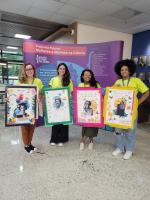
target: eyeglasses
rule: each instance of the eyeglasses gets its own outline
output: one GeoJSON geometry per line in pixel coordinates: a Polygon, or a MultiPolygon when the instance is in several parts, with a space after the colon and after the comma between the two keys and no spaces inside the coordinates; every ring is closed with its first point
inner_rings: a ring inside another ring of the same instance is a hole
{"type": "Polygon", "coordinates": [[[30,69],[25,69],[25,71],[30,71],[34,69],[32,68],[28,68],[30,69]]]}

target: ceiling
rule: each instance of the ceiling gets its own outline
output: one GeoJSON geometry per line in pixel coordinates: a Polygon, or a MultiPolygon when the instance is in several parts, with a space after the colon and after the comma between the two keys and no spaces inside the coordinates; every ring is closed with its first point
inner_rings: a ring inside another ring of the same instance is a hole
{"type": "Polygon", "coordinates": [[[150,30],[150,0],[85,0],[0,0],[0,48],[4,50],[6,45],[10,45],[22,47],[22,39],[14,39],[14,34],[17,33],[27,34],[32,36],[32,39],[42,40],[49,35],[53,33],[62,27],[65,27],[65,25],[69,25],[75,22],[79,22],[82,23],[110,29],[127,33],[135,33],[147,30],[150,30]]]}

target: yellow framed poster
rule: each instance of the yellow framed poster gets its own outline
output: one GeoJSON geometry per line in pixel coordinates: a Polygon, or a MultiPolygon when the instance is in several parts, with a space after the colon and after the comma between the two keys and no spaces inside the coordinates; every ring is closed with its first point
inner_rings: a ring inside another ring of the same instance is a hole
{"type": "Polygon", "coordinates": [[[138,100],[136,96],[136,92],[135,92],[134,88],[128,87],[124,87],[126,86],[120,87],[114,86],[112,87],[107,87],[106,90],[106,94],[104,98],[104,124],[117,128],[121,128],[126,129],[133,128],[134,124],[134,120],[136,119],[137,114],[138,100]]]}

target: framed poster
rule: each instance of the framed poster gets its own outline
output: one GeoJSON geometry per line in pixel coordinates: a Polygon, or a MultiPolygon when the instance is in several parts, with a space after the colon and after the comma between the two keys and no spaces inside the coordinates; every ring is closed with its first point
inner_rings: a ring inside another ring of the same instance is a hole
{"type": "Polygon", "coordinates": [[[62,88],[45,88],[44,91],[44,98],[45,104],[44,102],[45,118],[45,125],[46,127],[58,124],[72,124],[72,114],[70,102],[70,92],[68,87],[64,87],[62,88]]]}
{"type": "Polygon", "coordinates": [[[149,54],[146,58],[146,66],[150,67],[150,56],[149,54]]]}
{"type": "Polygon", "coordinates": [[[89,88],[81,87],[77,87],[75,88],[74,89],[74,112],[75,124],[81,125],[87,127],[102,127],[104,126],[103,119],[103,115],[102,106],[103,102],[102,95],[102,90],[101,88],[97,88],[87,87],[89,88]]]}
{"type": "Polygon", "coordinates": [[[32,124],[36,117],[37,105],[36,101],[37,97],[37,86],[25,85],[19,85],[15,86],[7,86],[6,89],[6,95],[7,101],[5,107],[5,126],[16,126],[28,124],[32,124]]]}
{"type": "Polygon", "coordinates": [[[131,59],[136,63],[134,64],[138,65],[139,60],[138,56],[132,56],[132,58],[131,59]]]}
{"type": "Polygon", "coordinates": [[[137,109],[138,101],[136,95],[136,93],[133,88],[125,87],[107,87],[106,90],[106,95],[104,99],[104,123],[113,127],[118,128],[128,129],[129,128],[133,128],[135,118],[136,118],[137,113],[137,109]]]}
{"type": "Polygon", "coordinates": [[[147,60],[146,56],[142,56],[142,54],[139,58],[139,66],[141,67],[145,67],[146,65],[146,58],[147,60]]]}

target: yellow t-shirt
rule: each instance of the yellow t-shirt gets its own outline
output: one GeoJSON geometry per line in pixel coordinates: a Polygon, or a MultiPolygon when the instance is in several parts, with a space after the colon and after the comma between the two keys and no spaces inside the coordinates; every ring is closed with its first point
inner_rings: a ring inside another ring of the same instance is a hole
{"type": "MultiPolygon", "coordinates": [[[[77,86],[82,87],[93,87],[91,86],[90,85],[90,84],[81,83],[77,86]]],[[[97,84],[97,88],[100,88],[100,84],[98,82],[97,84]]]]}
{"type": "Polygon", "coordinates": [[[118,79],[115,83],[114,85],[118,86],[126,86],[134,88],[137,94],[139,92],[143,94],[144,93],[150,89],[140,80],[140,79],[135,77],[131,77],[129,81],[129,82],[128,84],[128,80],[124,80],[124,85],[123,84],[122,79],[118,79]]]}
{"type": "Polygon", "coordinates": [[[40,93],[43,87],[43,85],[42,81],[38,78],[34,78],[34,81],[32,82],[30,82],[20,83],[18,80],[17,84],[31,84],[32,86],[32,84],[37,86],[38,90],[39,94],[40,93]]]}
{"type": "MultiPolygon", "coordinates": [[[[55,88],[59,88],[63,87],[62,84],[62,80],[58,77],[60,76],[55,76],[57,77],[53,77],[50,81],[49,84],[50,87],[55,88]]],[[[70,81],[70,82],[68,86],[66,87],[69,87],[71,93],[73,90],[73,84],[71,80],[70,81]]]]}

